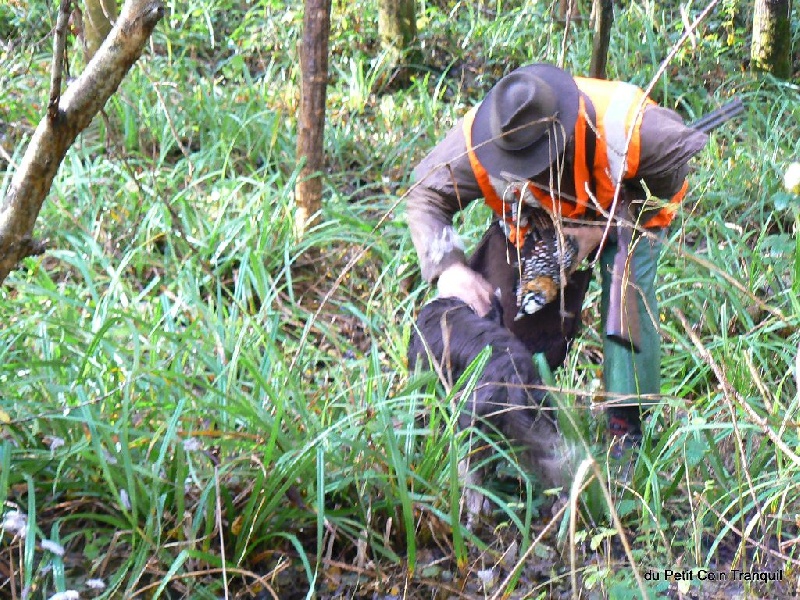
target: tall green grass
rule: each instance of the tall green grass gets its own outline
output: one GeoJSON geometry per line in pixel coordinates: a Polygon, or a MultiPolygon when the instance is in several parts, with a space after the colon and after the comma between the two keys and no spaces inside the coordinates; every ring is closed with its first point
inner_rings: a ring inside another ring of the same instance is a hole
{"type": "MultiPolygon", "coordinates": [[[[294,112],[297,107],[299,7],[268,0],[252,3],[228,1],[173,5],[151,48],[104,111],[67,156],[37,225],[37,235],[50,239],[47,255],[27,260],[0,291],[0,498],[3,515],[25,514],[28,528],[0,532],[0,558],[13,577],[0,584],[0,595],[46,597],[70,590],[100,597],[284,597],[293,591],[430,595],[437,587],[455,595],[546,597],[570,589],[620,598],[643,594],[632,573],[669,567],[706,568],[711,564],[793,570],[798,487],[797,440],[800,255],[794,214],[777,201],[783,167],[800,153],[796,84],[753,78],[739,69],[748,7],[728,1],[653,90],[658,100],[692,118],[739,93],[750,107],[745,117],[717,132],[695,164],[689,200],[667,243],[660,279],[664,401],[650,411],[644,443],[629,469],[606,463],[602,417],[592,406],[600,342],[593,310],[567,364],[550,382],[576,419],[577,464],[583,458],[587,487],[576,486],[553,522],[536,479],[519,468],[507,446],[479,430],[458,431],[452,409],[458,396],[430,377],[408,374],[404,357],[415,309],[430,296],[415,276],[415,258],[398,200],[409,187],[408,171],[501,74],[524,62],[559,59],[564,28],[552,22],[547,4],[432,2],[419,6],[425,59],[406,90],[393,89],[377,47],[375,7],[334,6],[324,211],[302,241],[293,236],[294,112]],[[483,525],[467,531],[459,462],[468,459],[491,474],[481,486],[494,511],[483,525]],[[472,452],[477,447],[492,447],[487,460],[472,452]]],[[[21,42],[0,52],[0,132],[6,152],[18,161],[46,94],[47,44],[35,44],[48,30],[12,6],[0,13],[0,27],[21,42]]],[[[681,31],[681,16],[672,4],[632,3],[618,10],[608,73],[645,86],[681,31]]],[[[584,73],[589,63],[590,29],[573,23],[565,66],[584,73]]],[[[491,217],[476,204],[457,220],[467,242],[474,244],[491,217]]],[[[667,589],[663,582],[646,584],[653,598],[667,589]]],[[[746,586],[746,593],[779,593],[777,588],[746,586]]],[[[473,386],[479,362],[461,385],[473,386]]],[[[12,171],[4,164],[3,192],[12,171]]]]}

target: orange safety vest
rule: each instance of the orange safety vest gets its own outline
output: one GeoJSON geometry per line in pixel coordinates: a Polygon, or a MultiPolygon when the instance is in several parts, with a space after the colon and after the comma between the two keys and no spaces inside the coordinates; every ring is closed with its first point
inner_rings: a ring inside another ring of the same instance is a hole
{"type": "MultiPolygon", "coordinates": [[[[471,136],[472,126],[477,106],[465,115],[463,125],[470,163],[487,205],[506,222],[509,240],[521,247],[529,226],[517,221],[516,208],[521,193],[530,192],[543,207],[552,212],[567,218],[580,218],[591,205],[590,192],[605,211],[612,205],[617,181],[633,178],[638,171],[640,155],[640,129],[644,105],[653,103],[638,87],[627,83],[576,77],[575,81],[581,92],[579,110],[574,132],[574,177],[576,201],[559,198],[557,190],[546,191],[529,184],[524,192],[517,187],[508,199],[509,182],[492,178],[479,161],[472,145],[471,136]],[[586,154],[589,120],[583,95],[589,98],[595,110],[597,123],[592,126],[596,139],[593,165],[589,166],[586,154]]],[[[685,181],[680,191],[671,198],[669,204],[646,221],[645,227],[665,227],[673,219],[678,205],[685,195],[688,185],[685,181]]]]}

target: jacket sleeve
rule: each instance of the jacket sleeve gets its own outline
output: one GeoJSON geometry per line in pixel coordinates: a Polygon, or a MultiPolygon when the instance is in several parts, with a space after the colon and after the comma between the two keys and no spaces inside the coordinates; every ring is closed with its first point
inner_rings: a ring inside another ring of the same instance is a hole
{"type": "Polygon", "coordinates": [[[455,263],[467,263],[462,242],[453,227],[453,216],[482,194],[473,173],[466,151],[466,144],[460,119],[447,135],[414,170],[414,182],[408,194],[406,205],[406,215],[413,242],[418,255],[422,276],[426,281],[433,282],[449,266],[455,263]]]}
{"type": "Polygon", "coordinates": [[[651,105],[644,111],[640,131],[640,161],[635,181],[643,181],[652,195],[667,200],[679,192],[689,171],[688,161],[703,149],[708,139],[708,135],[684,125],[682,118],[675,112],[666,108],[651,105]]]}

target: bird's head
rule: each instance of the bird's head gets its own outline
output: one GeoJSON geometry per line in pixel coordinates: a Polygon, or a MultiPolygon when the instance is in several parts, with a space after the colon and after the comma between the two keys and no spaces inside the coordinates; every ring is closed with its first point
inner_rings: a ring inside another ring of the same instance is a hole
{"type": "Polygon", "coordinates": [[[526,282],[521,286],[520,293],[519,310],[515,318],[516,321],[525,316],[534,314],[540,310],[546,305],[555,300],[559,287],[558,283],[551,277],[543,275],[534,278],[526,282]]]}

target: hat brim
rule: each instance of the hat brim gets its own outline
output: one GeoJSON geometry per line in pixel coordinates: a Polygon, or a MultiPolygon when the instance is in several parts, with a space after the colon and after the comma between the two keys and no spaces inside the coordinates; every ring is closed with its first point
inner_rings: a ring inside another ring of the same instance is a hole
{"type": "Polygon", "coordinates": [[[518,151],[507,151],[492,142],[493,137],[490,125],[490,110],[493,95],[496,91],[496,86],[490,90],[478,108],[472,125],[471,138],[473,148],[479,160],[488,173],[495,176],[500,176],[501,172],[507,172],[523,179],[533,177],[540,174],[551,165],[564,150],[567,142],[574,132],[579,110],[579,91],[573,77],[562,69],[548,64],[536,64],[518,68],[515,72],[526,72],[545,80],[555,92],[558,104],[558,113],[549,134],[544,135],[529,147],[518,151]]]}

